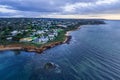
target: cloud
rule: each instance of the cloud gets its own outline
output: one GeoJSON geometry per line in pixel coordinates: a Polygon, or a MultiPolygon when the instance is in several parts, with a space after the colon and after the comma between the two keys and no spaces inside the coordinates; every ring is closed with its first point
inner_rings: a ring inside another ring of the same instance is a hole
{"type": "Polygon", "coordinates": [[[79,2],[72,4],[66,4],[66,5],[61,8],[63,8],[63,12],[66,13],[72,13],[76,14],[74,13],[79,14],[92,14],[101,13],[99,14],[104,13],[111,12],[116,13],[116,10],[117,12],[119,8],[120,10],[120,5],[119,7],[120,3],[118,0],[108,0],[110,1],[106,0],[97,0],[99,1],[91,2],[86,2],[88,3],[84,2],[79,2]]]}
{"type": "Polygon", "coordinates": [[[16,0],[18,1],[14,0],[0,0],[0,4],[3,5],[5,5],[12,6],[14,9],[22,11],[27,11],[42,12],[59,12],[63,11],[62,7],[63,7],[67,4],[72,4],[80,2],[83,3],[83,2],[88,3],[89,2],[93,2],[96,0],[16,0]]]}
{"type": "Polygon", "coordinates": [[[0,0],[0,16],[6,15],[11,16],[20,16],[31,17],[35,17],[47,15],[56,15],[54,16],[59,15],[93,15],[97,14],[95,15],[104,14],[120,14],[120,1],[118,0],[0,0]]]}
{"type": "Polygon", "coordinates": [[[16,13],[17,11],[13,9],[12,10],[10,6],[2,5],[0,5],[0,13],[16,13]]]}

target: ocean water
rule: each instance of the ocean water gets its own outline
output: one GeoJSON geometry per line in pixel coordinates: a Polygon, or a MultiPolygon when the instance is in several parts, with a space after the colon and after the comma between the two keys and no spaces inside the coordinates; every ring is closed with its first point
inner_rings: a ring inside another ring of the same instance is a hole
{"type": "Polygon", "coordinates": [[[33,53],[35,52],[15,51],[1,51],[0,54],[0,80],[120,80],[120,21],[106,21],[107,24],[101,25],[90,25],[82,26],[80,30],[77,30],[70,33],[71,36],[72,34],[72,38],[69,44],[63,44],[50,49],[43,52],[43,54],[33,53]],[[52,62],[57,65],[60,65],[57,69],[49,71],[44,69],[44,64],[48,62],[52,62]]]}

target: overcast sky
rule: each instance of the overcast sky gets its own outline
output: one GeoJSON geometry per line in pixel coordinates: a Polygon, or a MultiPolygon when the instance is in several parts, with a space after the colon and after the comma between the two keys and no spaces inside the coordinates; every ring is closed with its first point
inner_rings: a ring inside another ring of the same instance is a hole
{"type": "Polygon", "coordinates": [[[98,18],[115,19],[120,19],[120,0],[0,0],[0,17],[47,17],[64,18],[98,18]]]}

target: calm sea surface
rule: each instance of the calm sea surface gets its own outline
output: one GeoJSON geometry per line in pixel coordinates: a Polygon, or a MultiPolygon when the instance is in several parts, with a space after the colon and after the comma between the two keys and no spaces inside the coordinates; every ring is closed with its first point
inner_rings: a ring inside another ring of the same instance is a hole
{"type": "Polygon", "coordinates": [[[78,30],[71,32],[72,38],[69,44],[64,44],[60,45],[48,50],[44,51],[43,54],[38,54],[33,52],[15,51],[1,51],[0,54],[0,80],[120,80],[120,21],[106,21],[107,24],[103,25],[90,25],[84,26],[79,30],[78,30]],[[56,70],[48,71],[46,71],[43,67],[46,62],[52,62],[59,66],[56,70]]]}

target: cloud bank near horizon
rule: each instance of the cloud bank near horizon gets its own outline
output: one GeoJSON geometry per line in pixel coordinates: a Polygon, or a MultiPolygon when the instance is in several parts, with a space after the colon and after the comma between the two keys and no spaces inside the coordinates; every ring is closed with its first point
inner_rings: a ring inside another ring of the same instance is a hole
{"type": "Polygon", "coordinates": [[[59,17],[57,16],[66,17],[72,17],[70,18],[74,17],[75,18],[83,16],[88,17],[98,17],[98,19],[101,15],[104,19],[104,16],[110,15],[113,16],[111,15],[116,15],[120,16],[119,13],[120,15],[120,1],[118,0],[73,0],[75,1],[71,0],[60,0],[62,1],[58,0],[8,0],[10,1],[6,0],[0,0],[0,17],[59,17]],[[71,15],[73,16],[70,16],[71,15]]]}

